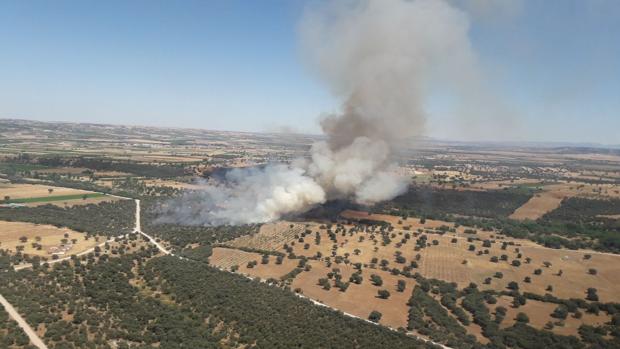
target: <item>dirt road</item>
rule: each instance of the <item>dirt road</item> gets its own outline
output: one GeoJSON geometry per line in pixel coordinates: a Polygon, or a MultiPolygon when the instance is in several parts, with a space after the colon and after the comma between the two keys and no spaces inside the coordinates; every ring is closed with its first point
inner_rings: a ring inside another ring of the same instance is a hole
{"type": "Polygon", "coordinates": [[[29,338],[33,345],[40,349],[48,349],[45,343],[40,339],[36,333],[28,324],[8,301],[0,294],[0,302],[7,312],[11,318],[13,318],[23,330],[29,338]]]}
{"type": "Polygon", "coordinates": [[[141,231],[141,227],[140,214],[141,210],[140,205],[140,201],[139,199],[135,199],[136,207],[136,211],[135,215],[136,219],[135,228],[134,232],[138,233],[144,236],[145,237],[153,244],[163,253],[167,255],[171,254],[172,253],[165,248],[151,236],[141,231]]]}

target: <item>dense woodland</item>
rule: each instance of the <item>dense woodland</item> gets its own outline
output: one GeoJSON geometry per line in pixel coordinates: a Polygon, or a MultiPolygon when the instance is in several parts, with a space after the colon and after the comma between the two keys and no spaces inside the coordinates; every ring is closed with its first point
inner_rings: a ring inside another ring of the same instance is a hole
{"type": "Polygon", "coordinates": [[[520,221],[509,219],[508,216],[531,197],[531,193],[520,190],[476,191],[464,191],[423,187],[412,187],[407,193],[389,202],[379,204],[371,209],[375,212],[382,212],[402,216],[412,216],[451,221],[485,230],[497,230],[508,236],[530,239],[548,247],[576,249],[581,248],[590,248],[601,251],[620,253],[620,224],[618,220],[601,217],[601,215],[617,214],[620,210],[620,199],[599,200],[582,198],[570,198],[563,200],[559,208],[555,209],[536,221],[520,221]]]}
{"type": "Polygon", "coordinates": [[[86,157],[82,156],[72,157],[63,157],[59,156],[45,157],[25,156],[25,154],[18,158],[14,158],[11,162],[15,163],[36,165],[48,167],[72,167],[85,168],[97,171],[115,171],[133,174],[138,176],[142,176],[154,178],[165,178],[181,176],[185,175],[185,169],[183,165],[138,163],[134,161],[127,161],[113,160],[102,157],[86,157]]]}
{"type": "Polygon", "coordinates": [[[522,191],[512,190],[478,191],[439,189],[423,186],[411,186],[406,193],[390,201],[376,205],[375,210],[382,211],[396,211],[399,215],[418,216],[440,219],[449,214],[489,218],[506,217],[530,199],[532,194],[522,191]]]}
{"type": "Polygon", "coordinates": [[[616,210],[619,206],[620,200],[599,200],[579,198],[570,198],[564,200],[559,207],[536,221],[518,221],[505,218],[497,219],[482,219],[462,217],[451,217],[454,221],[464,225],[474,226],[484,229],[496,229],[508,236],[519,238],[526,238],[537,242],[547,247],[556,248],[567,248],[571,249],[588,248],[606,252],[620,253],[620,223],[616,220],[600,217],[616,210]]]}
{"type": "Polygon", "coordinates": [[[226,333],[214,331],[217,323],[205,323],[204,319],[195,317],[189,309],[163,302],[148,291],[130,284],[130,280],[135,278],[135,262],[139,267],[154,251],[146,250],[140,253],[108,258],[96,258],[90,257],[74,266],[67,262],[56,264],[50,268],[42,267],[36,271],[21,271],[0,276],[0,290],[24,315],[30,324],[45,324],[46,330],[43,338],[51,348],[112,348],[112,341],[119,343],[120,348],[137,347],[150,347],[157,344],[164,348],[202,348],[217,347],[220,340],[225,337],[226,333]]]}
{"type": "Polygon", "coordinates": [[[314,348],[322,346],[336,348],[421,348],[427,345],[412,338],[360,320],[351,319],[326,308],[318,307],[288,291],[209,267],[205,263],[171,257],[150,258],[155,250],[147,249],[140,252],[109,257],[103,254],[98,258],[92,255],[78,260],[56,264],[52,267],[42,266],[34,271],[0,273],[0,293],[5,294],[31,324],[43,323],[46,328],[44,339],[51,348],[112,348],[110,341],[114,340],[122,348],[137,348],[159,346],[163,348],[198,348],[233,347],[244,344],[259,348],[314,348]]]}
{"type": "Polygon", "coordinates": [[[320,347],[341,348],[422,348],[425,344],[405,335],[359,320],[343,316],[332,310],[314,305],[309,301],[298,297],[291,292],[209,267],[199,262],[179,260],[173,257],[163,257],[149,261],[145,268],[145,276],[148,281],[163,280],[163,292],[171,294],[179,305],[189,307],[202,317],[212,317],[225,323],[234,323],[241,343],[253,342],[260,348],[316,348],[320,347]]]}
{"type": "Polygon", "coordinates": [[[20,348],[31,349],[36,347],[30,345],[30,341],[26,335],[22,330],[17,324],[17,323],[9,318],[8,313],[3,309],[5,308],[0,307],[0,348],[9,348],[14,349],[20,348]]]}
{"type": "Polygon", "coordinates": [[[11,221],[31,222],[37,224],[48,224],[60,227],[66,227],[79,232],[84,232],[93,235],[115,236],[131,232],[134,228],[135,204],[134,200],[121,200],[113,202],[103,202],[98,204],[76,205],[69,207],[62,207],[49,204],[35,207],[7,208],[0,208],[0,220],[11,221]]]}

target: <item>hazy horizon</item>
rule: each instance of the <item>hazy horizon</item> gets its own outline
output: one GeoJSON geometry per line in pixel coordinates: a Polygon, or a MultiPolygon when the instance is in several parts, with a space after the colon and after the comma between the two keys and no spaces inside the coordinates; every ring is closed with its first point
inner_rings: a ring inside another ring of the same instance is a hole
{"type": "MultiPolygon", "coordinates": [[[[176,3],[138,1],[129,3],[118,1],[90,4],[73,1],[46,2],[42,1],[23,2],[11,1],[0,3],[0,40],[3,50],[0,60],[0,118],[71,122],[192,128],[223,131],[320,133],[319,121],[322,115],[339,110],[341,102],[307,65],[300,45],[299,24],[308,7],[325,1],[272,1],[256,3],[237,1],[188,2],[176,3]]],[[[423,101],[427,121],[423,136],[446,141],[504,141],[619,145],[620,111],[620,48],[616,43],[620,28],[620,3],[611,0],[550,2],[514,1],[506,3],[471,0],[449,2],[466,17],[467,33],[474,66],[480,75],[465,108],[455,99],[449,82],[462,76],[432,80],[423,101]]]]}
{"type": "MultiPolygon", "coordinates": [[[[172,126],[164,126],[124,123],[81,122],[75,121],[25,119],[0,117],[0,120],[13,121],[38,122],[56,124],[83,124],[105,126],[130,127],[139,127],[184,130],[196,130],[212,132],[263,134],[295,135],[322,138],[326,137],[321,131],[313,132],[299,132],[283,128],[276,130],[269,130],[247,131],[224,129],[212,129],[204,127],[172,126]]],[[[447,139],[428,136],[422,136],[411,140],[445,143],[459,143],[479,145],[489,144],[492,145],[522,145],[526,146],[531,145],[535,147],[561,147],[565,146],[574,147],[587,147],[612,148],[610,149],[620,148],[620,141],[616,143],[586,142],[556,141],[544,141],[488,140],[447,139]]]]}

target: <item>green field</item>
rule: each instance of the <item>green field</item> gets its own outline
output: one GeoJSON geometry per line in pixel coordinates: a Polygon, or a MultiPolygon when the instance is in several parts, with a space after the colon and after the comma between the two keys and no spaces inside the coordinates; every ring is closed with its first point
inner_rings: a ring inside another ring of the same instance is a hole
{"type": "Polygon", "coordinates": [[[44,202],[63,201],[76,200],[81,199],[94,198],[99,197],[106,196],[106,194],[98,193],[91,193],[87,194],[83,194],[63,195],[56,196],[36,197],[15,199],[11,199],[8,201],[4,201],[7,203],[31,203],[44,202]]]}

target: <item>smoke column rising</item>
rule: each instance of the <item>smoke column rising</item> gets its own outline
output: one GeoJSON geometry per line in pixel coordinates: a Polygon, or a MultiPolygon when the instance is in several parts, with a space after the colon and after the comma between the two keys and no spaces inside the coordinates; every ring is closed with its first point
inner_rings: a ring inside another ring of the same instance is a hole
{"type": "Polygon", "coordinates": [[[286,214],[303,212],[330,199],[347,198],[366,205],[392,198],[406,191],[408,180],[395,174],[391,155],[399,141],[423,133],[425,125],[424,101],[430,84],[443,77],[475,73],[475,60],[468,37],[469,22],[466,15],[446,2],[434,0],[347,0],[332,2],[323,2],[306,10],[299,27],[304,57],[311,68],[343,103],[341,112],[324,118],[320,124],[328,140],[312,145],[310,160],[300,159],[288,165],[271,165],[261,169],[242,169],[230,171],[224,180],[211,184],[204,190],[187,194],[163,207],[160,222],[175,222],[187,224],[238,224],[273,221],[286,214]]]}

